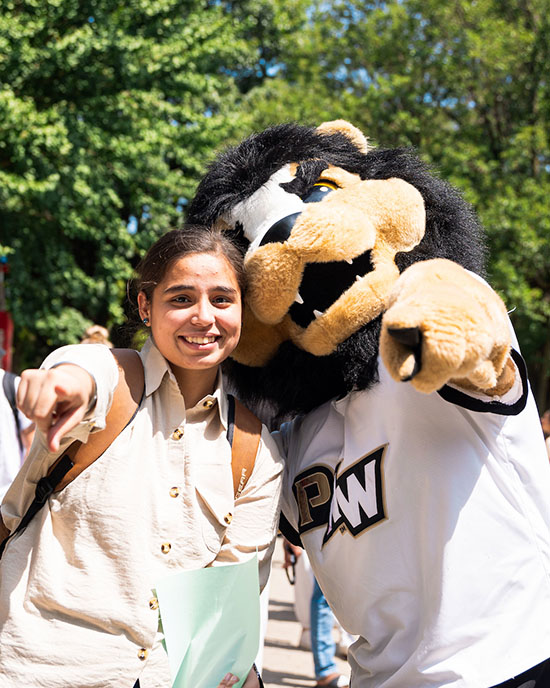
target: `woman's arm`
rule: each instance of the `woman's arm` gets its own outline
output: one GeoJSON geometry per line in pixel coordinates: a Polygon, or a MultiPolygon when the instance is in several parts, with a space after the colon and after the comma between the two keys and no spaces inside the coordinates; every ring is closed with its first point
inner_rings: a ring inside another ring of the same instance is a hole
{"type": "Polygon", "coordinates": [[[43,477],[62,452],[76,439],[86,444],[91,432],[97,432],[105,427],[105,418],[110,407],[119,377],[117,364],[109,348],[98,343],[63,347],[51,353],[46,359],[39,370],[24,371],[18,390],[18,401],[24,413],[33,420],[37,421],[37,431],[30,451],[22,467],[5,495],[1,508],[3,522],[8,531],[12,531],[16,526],[32,501],[38,480],[43,477]],[[97,387],[97,401],[93,403],[93,390],[94,380],[97,387]]]}

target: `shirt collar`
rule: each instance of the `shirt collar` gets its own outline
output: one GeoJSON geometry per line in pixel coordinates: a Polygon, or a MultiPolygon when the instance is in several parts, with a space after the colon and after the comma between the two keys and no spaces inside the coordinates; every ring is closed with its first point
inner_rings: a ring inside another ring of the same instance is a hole
{"type": "MultiPolygon", "coordinates": [[[[141,357],[144,365],[145,387],[145,392],[146,396],[151,396],[160,386],[166,374],[177,384],[172,371],[167,361],[158,349],[150,336],[146,341],[141,350],[141,357]]],[[[200,400],[194,408],[198,410],[202,407],[206,409],[212,408],[215,405],[218,409],[220,420],[225,430],[227,429],[227,421],[228,407],[227,396],[224,390],[224,383],[221,368],[218,373],[214,390],[212,394],[207,395],[200,400]]]]}

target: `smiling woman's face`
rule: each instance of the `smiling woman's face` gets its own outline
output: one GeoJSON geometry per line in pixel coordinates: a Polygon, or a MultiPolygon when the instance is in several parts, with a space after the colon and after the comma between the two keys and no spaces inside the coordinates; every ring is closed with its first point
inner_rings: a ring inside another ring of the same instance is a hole
{"type": "Polygon", "coordinates": [[[163,280],[155,287],[150,302],[143,291],[139,293],[138,300],[141,318],[149,318],[153,338],[157,347],[173,368],[187,370],[209,370],[216,367],[231,354],[237,345],[240,336],[242,313],[241,293],[234,270],[222,254],[206,253],[192,253],[175,260],[167,270],[163,280]]]}

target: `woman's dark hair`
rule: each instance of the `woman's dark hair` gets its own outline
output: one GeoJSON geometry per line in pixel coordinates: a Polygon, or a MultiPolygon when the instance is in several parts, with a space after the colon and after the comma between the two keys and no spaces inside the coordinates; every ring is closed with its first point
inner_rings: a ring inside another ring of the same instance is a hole
{"type": "Polygon", "coordinates": [[[234,271],[242,295],[244,295],[246,284],[242,253],[232,240],[220,230],[195,225],[169,231],[153,244],[136,268],[136,279],[134,283],[137,294],[142,290],[149,301],[155,288],[163,279],[168,269],[174,261],[190,254],[207,253],[223,256],[227,261],[234,271]]]}

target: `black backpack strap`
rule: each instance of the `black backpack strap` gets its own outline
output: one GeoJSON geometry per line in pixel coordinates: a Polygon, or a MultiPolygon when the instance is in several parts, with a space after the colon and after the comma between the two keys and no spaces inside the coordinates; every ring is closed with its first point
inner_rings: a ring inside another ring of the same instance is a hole
{"type": "Polygon", "coordinates": [[[2,383],[4,393],[10,405],[14,417],[18,441],[21,451],[23,451],[23,445],[21,435],[21,430],[18,411],[16,403],[16,395],[15,384],[16,376],[13,372],[4,371],[2,383]]]}
{"type": "Polygon", "coordinates": [[[2,555],[5,547],[10,538],[23,531],[34,517],[42,508],[56,487],[66,474],[74,465],[68,454],[64,454],[58,461],[48,475],[41,478],[36,485],[35,494],[34,498],[15,530],[0,544],[0,558],[2,555]]]}

